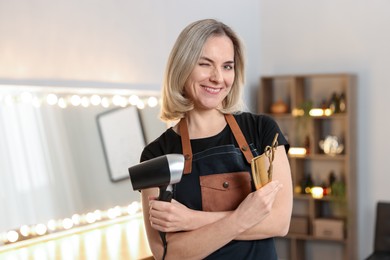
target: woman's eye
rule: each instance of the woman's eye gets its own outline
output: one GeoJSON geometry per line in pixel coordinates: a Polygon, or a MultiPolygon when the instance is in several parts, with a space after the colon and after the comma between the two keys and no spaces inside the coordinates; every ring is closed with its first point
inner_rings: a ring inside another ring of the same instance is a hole
{"type": "Polygon", "coordinates": [[[232,70],[233,68],[233,66],[231,65],[226,65],[223,67],[227,70],[232,70]]]}
{"type": "Polygon", "coordinates": [[[205,63],[199,63],[200,66],[209,66],[211,64],[205,63]]]}

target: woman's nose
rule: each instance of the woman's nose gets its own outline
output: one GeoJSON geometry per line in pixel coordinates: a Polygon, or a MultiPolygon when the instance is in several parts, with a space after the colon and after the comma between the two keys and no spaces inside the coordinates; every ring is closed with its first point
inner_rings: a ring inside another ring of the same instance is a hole
{"type": "Polygon", "coordinates": [[[222,73],[219,68],[214,68],[211,72],[210,79],[211,81],[216,82],[218,83],[223,81],[223,78],[222,73]]]}

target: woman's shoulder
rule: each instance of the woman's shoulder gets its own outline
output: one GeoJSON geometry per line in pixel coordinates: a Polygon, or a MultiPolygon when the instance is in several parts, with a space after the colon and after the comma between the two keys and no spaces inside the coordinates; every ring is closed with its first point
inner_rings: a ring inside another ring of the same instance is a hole
{"type": "Polygon", "coordinates": [[[178,134],[171,128],[169,128],[158,137],[154,140],[147,144],[144,148],[141,155],[141,161],[143,161],[151,159],[165,154],[174,152],[176,148],[174,144],[178,143],[177,140],[179,138],[178,134]]]}
{"type": "Polygon", "coordinates": [[[264,126],[264,127],[270,124],[273,125],[276,123],[274,119],[270,116],[265,114],[257,114],[250,112],[239,112],[241,113],[234,114],[234,116],[239,125],[248,126],[250,127],[255,125],[258,126],[264,126]]]}
{"type": "Polygon", "coordinates": [[[279,144],[288,145],[287,141],[283,135],[283,134],[275,119],[268,115],[264,114],[256,114],[249,112],[242,112],[234,115],[238,124],[246,138],[254,142],[263,150],[266,145],[270,145],[275,137],[275,132],[279,133],[278,140],[279,144]]]}

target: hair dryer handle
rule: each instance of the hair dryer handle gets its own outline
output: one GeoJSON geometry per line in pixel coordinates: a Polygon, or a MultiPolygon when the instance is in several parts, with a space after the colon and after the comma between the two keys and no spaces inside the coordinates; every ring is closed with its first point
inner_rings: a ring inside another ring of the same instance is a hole
{"type": "Polygon", "coordinates": [[[159,196],[158,200],[162,201],[171,202],[173,194],[171,190],[171,187],[160,187],[159,190],[159,196]]]}

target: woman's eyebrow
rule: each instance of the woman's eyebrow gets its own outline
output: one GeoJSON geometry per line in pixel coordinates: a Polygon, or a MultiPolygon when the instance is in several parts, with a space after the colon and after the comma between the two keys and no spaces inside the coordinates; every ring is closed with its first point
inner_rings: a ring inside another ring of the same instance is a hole
{"type": "MultiPolygon", "coordinates": [[[[203,56],[201,56],[200,59],[207,61],[211,63],[215,62],[211,59],[207,57],[203,56]]],[[[229,60],[225,62],[223,63],[225,64],[234,64],[234,61],[233,60],[229,60]]]]}

